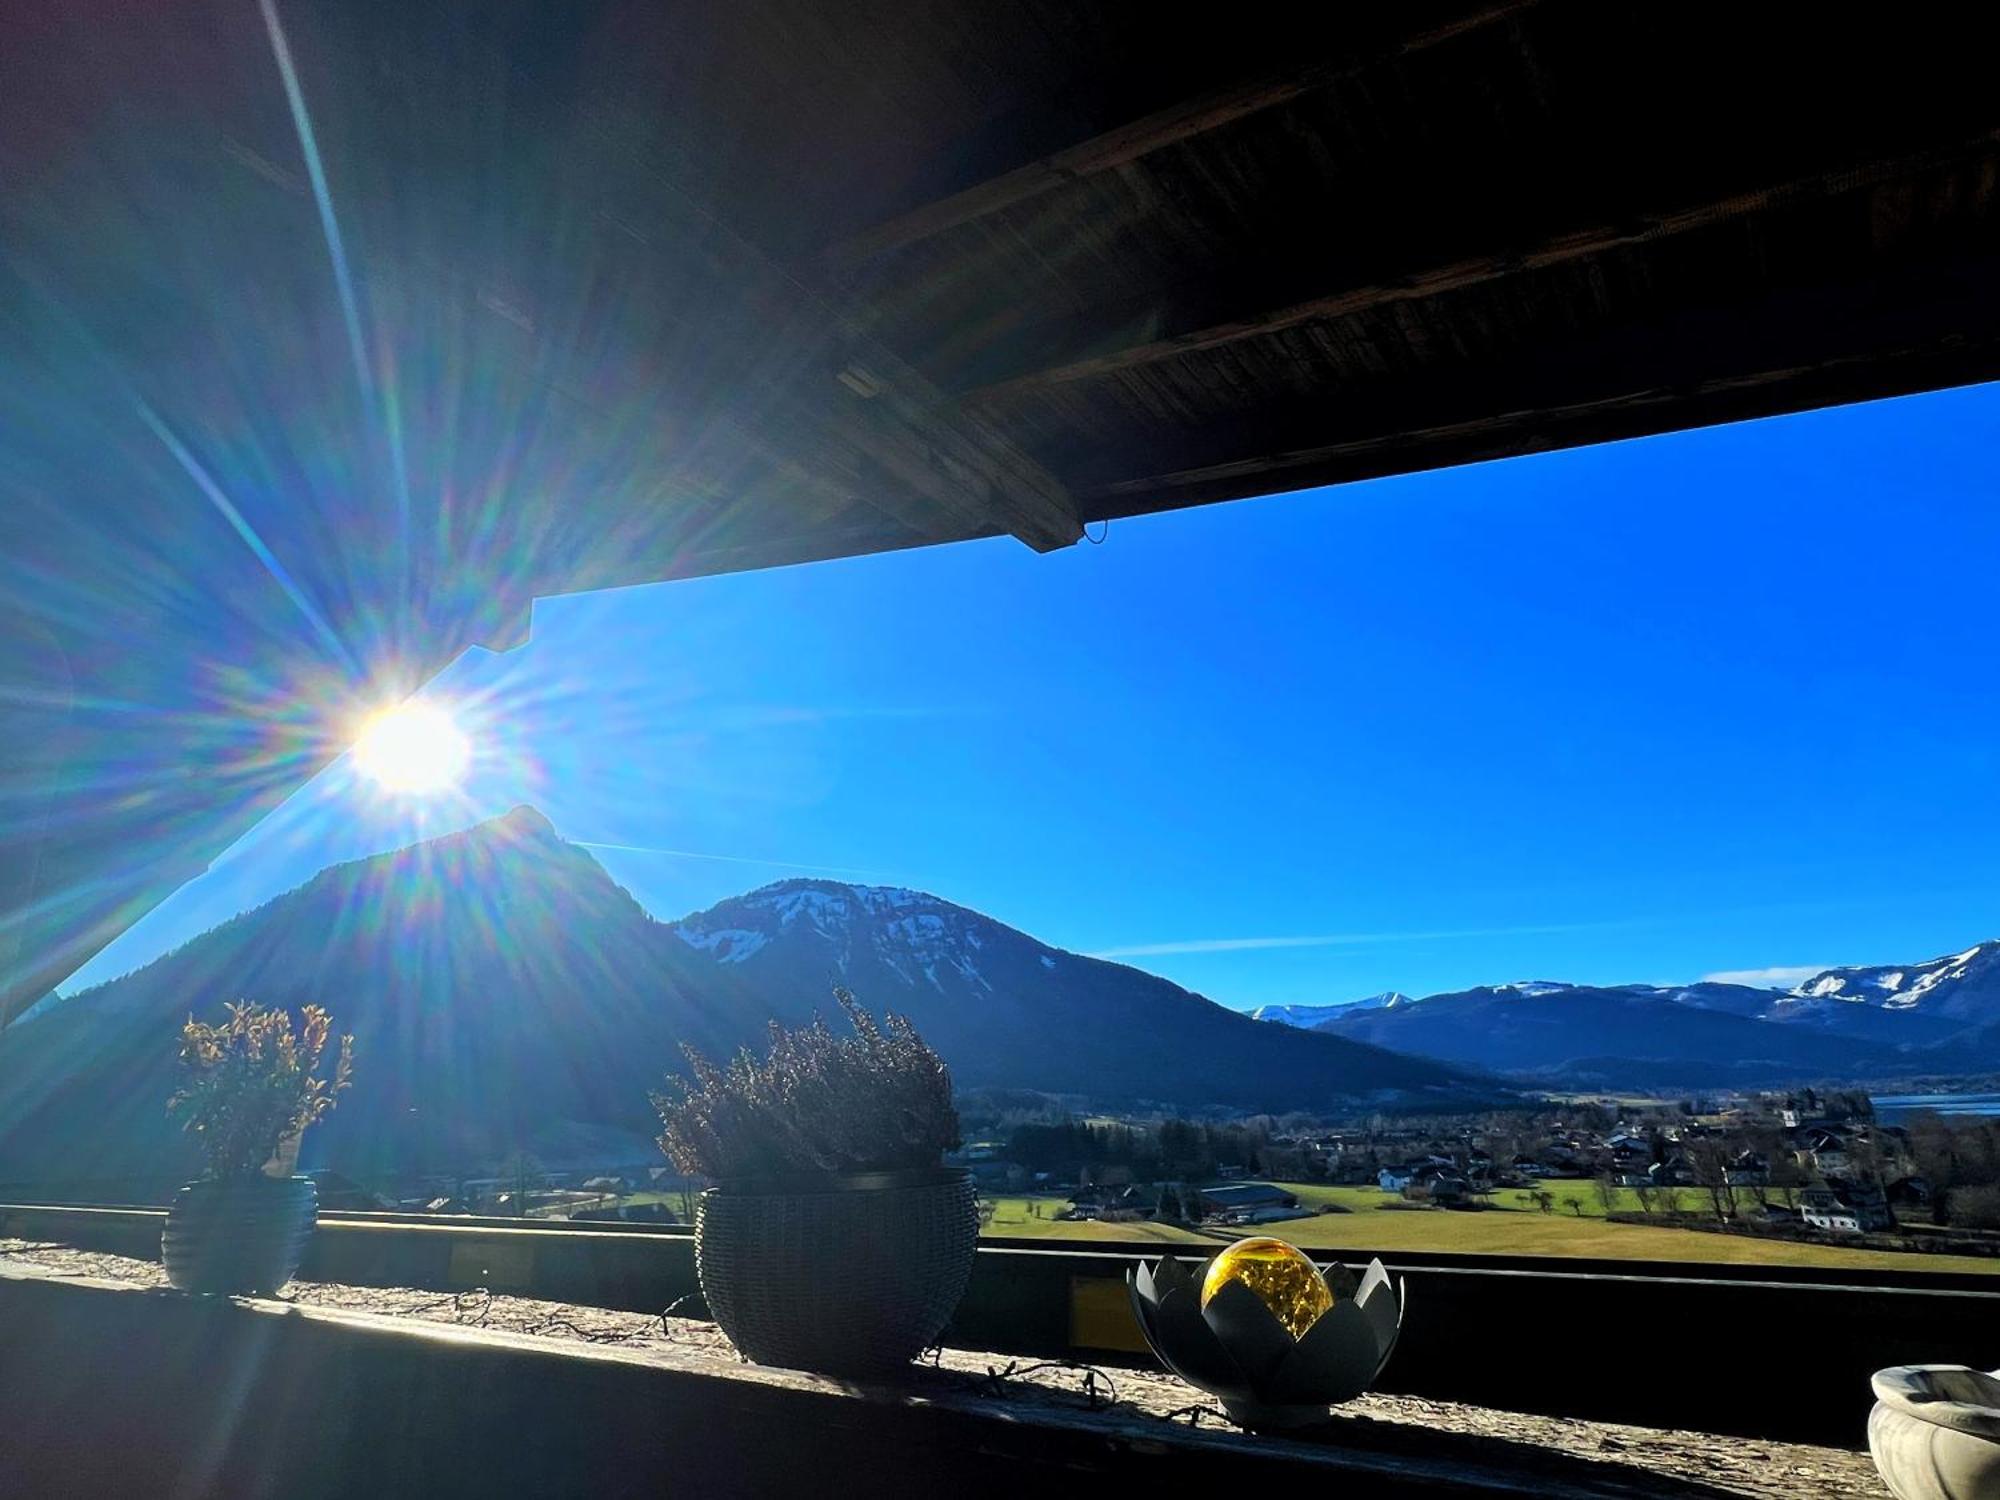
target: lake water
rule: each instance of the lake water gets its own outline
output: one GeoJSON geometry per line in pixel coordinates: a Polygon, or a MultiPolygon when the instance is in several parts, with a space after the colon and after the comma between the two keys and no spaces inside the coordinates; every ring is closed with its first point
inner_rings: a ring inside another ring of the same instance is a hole
{"type": "Polygon", "coordinates": [[[1877,1115],[1885,1123],[1898,1123],[1914,1112],[1929,1110],[1946,1115],[2000,1116],[2000,1093],[1971,1093],[1967,1094],[1906,1095],[1897,1096],[1881,1095],[1872,1096],[1877,1115]]]}

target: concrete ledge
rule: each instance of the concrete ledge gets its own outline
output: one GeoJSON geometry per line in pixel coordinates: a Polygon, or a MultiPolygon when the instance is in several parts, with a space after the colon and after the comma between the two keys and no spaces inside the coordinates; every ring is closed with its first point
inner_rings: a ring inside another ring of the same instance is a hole
{"type": "Polygon", "coordinates": [[[300,1497],[370,1495],[778,1495],[1009,1494],[1157,1484],[1176,1494],[1192,1486],[1301,1481],[1351,1494],[1536,1495],[1559,1499],[1720,1495],[1720,1491],[1615,1463],[1584,1462],[1518,1443],[1423,1433],[1392,1451],[1186,1430],[1155,1419],[1017,1405],[938,1386],[868,1387],[723,1361],[693,1352],[610,1348],[251,1299],[211,1299],[32,1271],[0,1266],[0,1382],[9,1406],[0,1451],[0,1492],[23,1495],[300,1497]]]}
{"type": "MultiPolygon", "coordinates": [[[[1381,1386],[1395,1393],[1556,1415],[1854,1447],[1863,1443],[1873,1370],[1908,1363],[1988,1363],[1984,1331],[2000,1324],[2000,1282],[1988,1276],[1909,1277],[1910,1284],[1863,1284],[1752,1267],[1661,1267],[1498,1258],[1396,1256],[1390,1264],[1409,1279],[1406,1330],[1381,1386]]],[[[652,1312],[698,1292],[691,1235],[606,1227],[531,1228],[447,1219],[324,1215],[300,1274],[318,1281],[455,1291],[477,1286],[567,1303],[652,1312]]],[[[1140,1252],[987,1246],[948,1337],[965,1346],[1043,1357],[1076,1353],[1100,1362],[1144,1361],[1118,1285],[1140,1252]]],[[[0,1234],[39,1238],[145,1258],[158,1257],[159,1210],[0,1206],[0,1234]]]]}

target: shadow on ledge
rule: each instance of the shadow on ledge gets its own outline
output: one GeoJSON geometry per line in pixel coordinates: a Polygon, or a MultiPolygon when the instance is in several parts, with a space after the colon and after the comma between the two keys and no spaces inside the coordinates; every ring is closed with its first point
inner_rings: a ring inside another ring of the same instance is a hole
{"type": "Polygon", "coordinates": [[[1576,1459],[1505,1439],[1431,1432],[1350,1416],[1283,1442],[1177,1426],[1135,1410],[1094,1411],[990,1389],[974,1376],[916,1368],[907,1386],[866,1388],[675,1349],[623,1349],[270,1302],[209,1299],[10,1269],[0,1271],[0,1385],[8,1403],[0,1450],[0,1492],[19,1495],[193,1497],[657,1495],[671,1489],[702,1495],[975,1495],[1164,1485],[1329,1482],[1346,1494],[1517,1495],[1560,1497],[1718,1496],[1731,1492],[1659,1476],[1634,1466],[1576,1459]]]}

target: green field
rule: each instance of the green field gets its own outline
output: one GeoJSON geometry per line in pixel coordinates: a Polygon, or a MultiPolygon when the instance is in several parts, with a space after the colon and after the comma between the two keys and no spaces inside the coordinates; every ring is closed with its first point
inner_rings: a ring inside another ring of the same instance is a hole
{"type": "MultiPolygon", "coordinates": [[[[1249,1229],[1192,1230],[1153,1223],[1056,1222],[1051,1218],[1065,1205],[1062,1198],[996,1197],[987,1234],[1058,1239],[1118,1239],[1150,1244],[1218,1245],[1248,1233],[1271,1233],[1309,1249],[1372,1251],[1433,1251],[1722,1263],[1808,1265],[1850,1269],[2000,1273],[2000,1259],[1836,1247],[1605,1220],[1592,1182],[1555,1180],[1541,1185],[1556,1198],[1554,1213],[1542,1214],[1520,1191],[1503,1189],[1493,1195],[1493,1208],[1476,1212],[1405,1206],[1399,1197],[1373,1188],[1283,1183],[1307,1207],[1333,1206],[1346,1210],[1249,1229]]],[[[1620,1194],[1619,1211],[1637,1209],[1629,1194],[1620,1194]]]]}

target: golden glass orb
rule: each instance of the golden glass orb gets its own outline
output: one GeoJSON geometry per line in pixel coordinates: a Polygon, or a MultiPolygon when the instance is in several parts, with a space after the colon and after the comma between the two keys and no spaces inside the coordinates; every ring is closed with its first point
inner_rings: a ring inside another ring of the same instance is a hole
{"type": "Polygon", "coordinates": [[[1334,1296],[1322,1273],[1295,1247],[1275,1237],[1253,1237],[1238,1241],[1213,1257],[1202,1283],[1201,1302],[1203,1307],[1228,1282],[1240,1281],[1253,1291],[1297,1340],[1333,1305],[1334,1296]]]}

